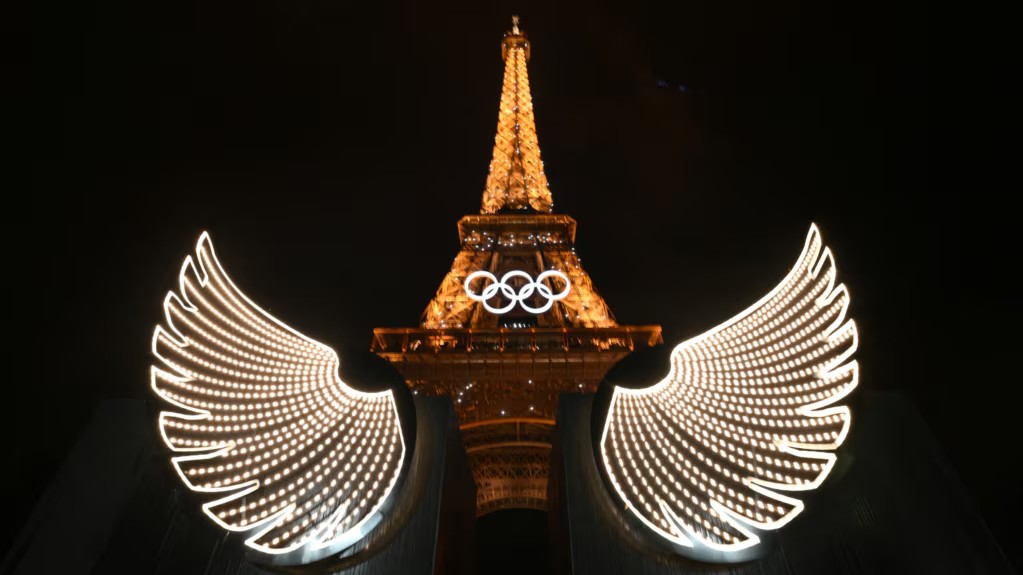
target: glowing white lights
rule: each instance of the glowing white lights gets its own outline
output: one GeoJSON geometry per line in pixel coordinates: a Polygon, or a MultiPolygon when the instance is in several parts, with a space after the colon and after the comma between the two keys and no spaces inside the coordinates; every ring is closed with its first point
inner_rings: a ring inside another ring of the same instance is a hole
{"type": "Polygon", "coordinates": [[[646,389],[614,389],[600,444],[603,464],[614,488],[631,512],[658,535],[685,547],[703,546],[716,551],[740,551],[761,541],[748,527],[770,530],[783,526],[802,510],[803,502],[778,492],[811,490],[819,486],[835,464],[834,450],[845,440],[850,424],[849,408],[833,405],[857,387],[858,365],[851,357],[858,345],[854,321],[845,319],[850,297],[844,285],[835,286],[836,270],[830,250],[823,245],[816,225],[811,228],[801,257],[786,279],[764,298],[728,322],[677,346],[672,352],[670,373],[660,382],[646,389]]]}
{"type": "Polygon", "coordinates": [[[572,288],[567,275],[557,270],[548,270],[540,273],[534,281],[528,273],[520,270],[514,270],[506,273],[498,280],[494,274],[486,271],[476,271],[469,274],[464,283],[464,291],[471,300],[481,302],[487,311],[496,314],[503,314],[512,310],[517,303],[528,312],[536,314],[544,313],[552,307],[554,302],[566,298],[572,288]],[[556,293],[543,281],[551,277],[558,277],[564,284],[564,288],[556,293]],[[478,293],[473,292],[470,285],[476,278],[483,278],[491,282],[478,293]],[[508,302],[502,307],[492,306],[488,301],[500,294],[508,302]],[[540,307],[534,307],[528,303],[535,293],[546,300],[540,307]],[[522,278],[527,281],[517,289],[508,282],[515,278],[522,278]]]}
{"type": "Polygon", "coordinates": [[[396,484],[406,451],[392,392],[364,393],[348,387],[338,376],[339,359],[333,350],[298,333],[260,309],[235,287],[218,263],[209,236],[201,234],[194,258],[187,257],[179,275],[179,293],[169,292],[164,301],[166,326],[157,326],[151,344],[159,365],[151,367],[153,391],[179,409],[159,413],[159,427],[166,446],[180,454],[171,459],[184,484],[194,491],[219,495],[203,505],[203,511],[225,530],[253,532],[245,544],[264,553],[281,554],[302,548],[311,557],[317,551],[338,551],[360,539],[380,520],[380,509],[396,484]]]}

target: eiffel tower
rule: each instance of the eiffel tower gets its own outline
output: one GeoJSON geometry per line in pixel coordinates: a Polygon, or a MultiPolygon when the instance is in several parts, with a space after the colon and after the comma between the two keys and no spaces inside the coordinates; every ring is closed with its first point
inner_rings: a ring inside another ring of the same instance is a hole
{"type": "Polygon", "coordinates": [[[512,29],[501,40],[504,75],[495,142],[480,215],[466,215],[457,223],[461,248],[416,328],[375,328],[371,351],[388,360],[400,371],[415,394],[448,395],[454,404],[477,488],[477,516],[505,508],[530,508],[546,511],[552,433],[559,394],[593,392],[609,368],[638,347],[661,344],[661,326],[620,326],[581,265],[574,246],[576,223],[570,216],[553,213],[553,201],[540,156],[527,71],[532,46],[514,16],[512,29]]]}

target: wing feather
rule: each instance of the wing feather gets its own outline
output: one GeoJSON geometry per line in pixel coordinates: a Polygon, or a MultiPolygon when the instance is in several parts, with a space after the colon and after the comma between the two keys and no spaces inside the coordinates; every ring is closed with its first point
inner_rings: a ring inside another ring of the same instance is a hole
{"type": "Polygon", "coordinates": [[[803,502],[781,492],[797,492],[817,488],[835,465],[835,450],[848,435],[850,410],[837,404],[857,386],[858,364],[850,359],[858,344],[855,324],[846,318],[850,295],[844,285],[836,285],[836,270],[831,250],[823,246],[817,226],[812,226],[797,264],[774,290],[748,309],[722,325],[677,346],[672,352],[670,372],[661,382],[645,389],[614,388],[600,444],[603,465],[617,494],[643,523],[670,541],[690,548],[697,544],[719,551],[737,551],[759,543],[759,538],[748,526],[771,530],[786,524],[802,510],[803,502]]]}
{"type": "Polygon", "coordinates": [[[225,530],[254,532],[245,543],[258,550],[279,555],[306,546],[317,549],[350,544],[365,534],[395,485],[405,456],[405,445],[392,392],[364,393],[347,386],[338,376],[339,359],[333,350],[300,334],[263,311],[234,286],[217,261],[208,234],[202,234],[194,257],[186,258],[179,276],[179,289],[164,299],[165,325],[156,326],[151,346],[158,363],[152,367],[152,390],[175,408],[159,415],[159,428],[165,444],[178,455],[171,459],[184,484],[194,491],[222,495],[203,504],[204,512],[225,530]]]}

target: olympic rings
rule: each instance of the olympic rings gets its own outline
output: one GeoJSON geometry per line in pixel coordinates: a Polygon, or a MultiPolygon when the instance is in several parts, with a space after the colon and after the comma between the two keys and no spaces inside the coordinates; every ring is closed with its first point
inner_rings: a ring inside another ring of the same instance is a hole
{"type": "Polygon", "coordinates": [[[512,310],[518,302],[527,311],[534,314],[540,314],[549,310],[555,301],[562,300],[569,294],[571,286],[567,275],[557,270],[548,270],[539,274],[534,281],[528,273],[518,270],[513,270],[504,274],[499,281],[495,275],[487,271],[478,270],[469,274],[464,283],[464,288],[467,296],[471,299],[482,303],[486,310],[495,314],[503,314],[512,310]],[[564,290],[558,293],[553,293],[552,289],[542,281],[549,277],[559,277],[565,284],[564,290]],[[479,294],[473,292],[470,288],[470,283],[474,280],[481,277],[490,280],[490,284],[485,286],[479,294]],[[527,302],[536,292],[547,301],[539,307],[532,307],[527,302]],[[499,308],[490,305],[489,300],[499,294],[510,302],[499,308]],[[516,291],[507,281],[515,277],[523,278],[529,281],[516,291]]]}

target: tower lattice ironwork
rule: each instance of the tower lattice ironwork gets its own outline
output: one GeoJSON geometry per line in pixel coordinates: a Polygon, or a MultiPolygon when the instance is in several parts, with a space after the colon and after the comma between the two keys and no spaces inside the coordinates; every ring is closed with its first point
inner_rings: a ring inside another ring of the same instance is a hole
{"type": "Polygon", "coordinates": [[[570,392],[593,392],[607,370],[637,347],[661,344],[661,326],[620,326],[582,267],[574,247],[576,222],[567,215],[553,214],[553,201],[540,157],[526,66],[532,46],[516,20],[501,42],[505,67],[496,138],[480,215],[467,215],[457,223],[461,248],[416,328],[376,328],[371,350],[394,364],[402,373],[413,392],[452,397],[477,486],[477,511],[480,515],[503,508],[520,507],[546,510],[551,438],[559,394],[570,392]],[[478,271],[485,275],[466,284],[468,276],[478,271]],[[567,291],[563,299],[552,298],[567,291]]]}

